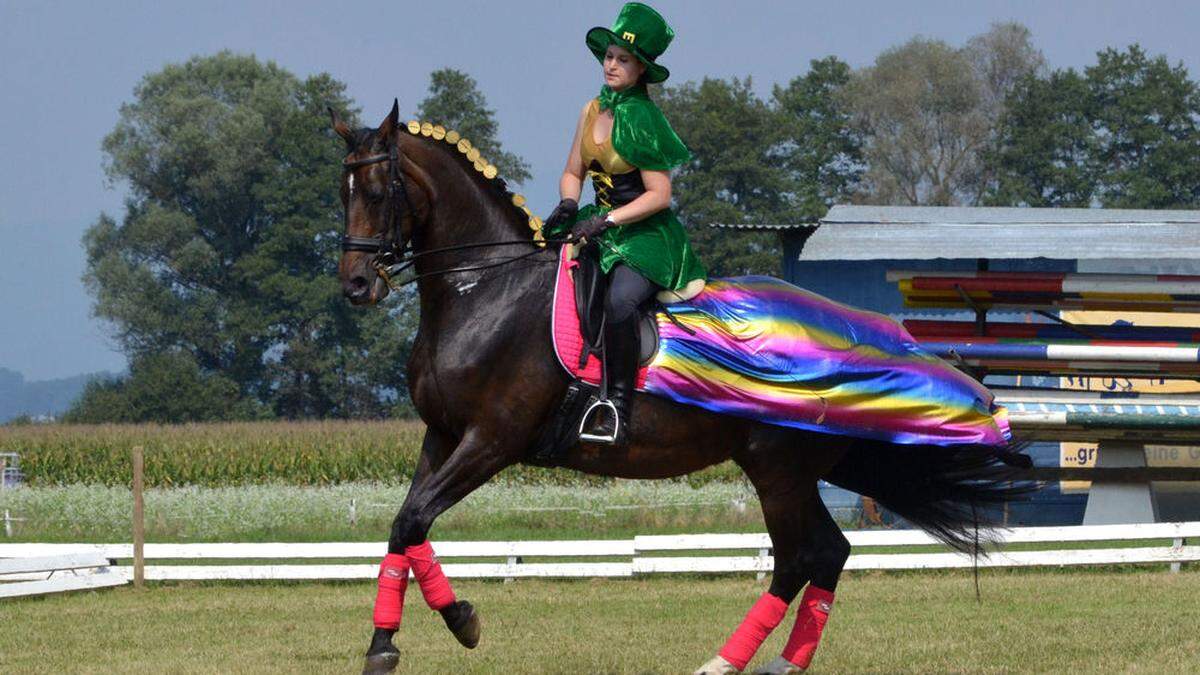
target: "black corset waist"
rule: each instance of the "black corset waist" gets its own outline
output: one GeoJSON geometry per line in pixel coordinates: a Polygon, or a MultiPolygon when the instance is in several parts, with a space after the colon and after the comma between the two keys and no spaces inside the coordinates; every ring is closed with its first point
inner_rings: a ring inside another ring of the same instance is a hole
{"type": "Polygon", "coordinates": [[[593,161],[588,170],[588,174],[591,178],[596,197],[596,204],[606,208],[617,208],[633,201],[646,191],[640,172],[636,169],[627,173],[615,174],[605,173],[598,161],[593,161]]]}

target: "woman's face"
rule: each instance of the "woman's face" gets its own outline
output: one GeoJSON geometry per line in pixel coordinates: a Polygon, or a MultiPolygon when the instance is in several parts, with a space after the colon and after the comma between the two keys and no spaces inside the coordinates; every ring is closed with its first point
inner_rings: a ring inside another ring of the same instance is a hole
{"type": "Polygon", "coordinates": [[[621,90],[636,84],[646,67],[640,60],[626,49],[614,45],[608,47],[603,63],[603,72],[606,84],[614,90],[621,90]]]}

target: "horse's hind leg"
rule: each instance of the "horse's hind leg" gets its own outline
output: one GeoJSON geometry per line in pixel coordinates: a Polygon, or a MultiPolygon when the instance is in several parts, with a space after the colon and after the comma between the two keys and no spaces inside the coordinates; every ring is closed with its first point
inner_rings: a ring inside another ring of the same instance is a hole
{"type": "MultiPolygon", "coordinates": [[[[817,493],[809,502],[807,528],[800,552],[799,568],[808,579],[808,585],[800,602],[791,634],[780,656],[759,670],[754,675],[780,675],[800,672],[808,667],[817,648],[834,599],[834,592],[850,551],[849,544],[817,493]]],[[[780,592],[790,591],[795,596],[794,584],[780,592]]]]}
{"type": "Polygon", "coordinates": [[[735,673],[745,668],[761,644],[786,615],[788,606],[808,580],[809,571],[800,553],[812,514],[807,505],[812,499],[818,499],[816,485],[823,466],[816,458],[804,454],[815,450],[798,451],[791,442],[785,445],[777,440],[768,444],[762,441],[750,444],[746,451],[733,454],[734,458],[750,479],[758,494],[774,552],[774,568],[771,584],[767,592],[763,593],[736,630],[714,658],[695,672],[699,675],[735,673]]]}

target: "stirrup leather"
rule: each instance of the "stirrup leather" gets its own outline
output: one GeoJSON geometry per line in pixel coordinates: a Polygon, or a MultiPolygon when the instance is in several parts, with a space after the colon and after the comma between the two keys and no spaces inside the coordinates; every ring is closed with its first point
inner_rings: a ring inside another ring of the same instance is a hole
{"type": "Polygon", "coordinates": [[[615,442],[620,429],[621,419],[614,404],[608,398],[595,401],[590,405],[582,416],[579,429],[579,438],[584,441],[606,443],[611,444],[615,442]],[[606,435],[585,433],[584,429],[587,427],[589,419],[591,419],[593,412],[602,407],[606,407],[611,411],[614,421],[612,435],[606,435]]]}

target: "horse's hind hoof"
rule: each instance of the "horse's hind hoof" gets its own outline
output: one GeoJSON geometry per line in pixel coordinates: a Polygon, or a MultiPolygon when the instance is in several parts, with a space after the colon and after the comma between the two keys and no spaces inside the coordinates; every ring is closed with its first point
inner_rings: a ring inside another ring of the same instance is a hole
{"type": "Polygon", "coordinates": [[[460,600],[441,611],[447,627],[464,647],[472,649],[478,645],[481,633],[481,624],[478,614],[470,603],[464,600],[460,600]]]}
{"type": "Polygon", "coordinates": [[[399,664],[399,653],[390,651],[366,656],[363,675],[382,675],[393,672],[399,664]]]}

